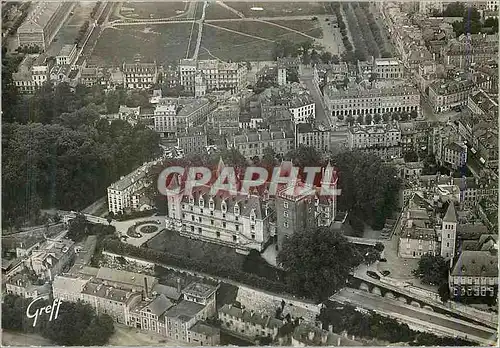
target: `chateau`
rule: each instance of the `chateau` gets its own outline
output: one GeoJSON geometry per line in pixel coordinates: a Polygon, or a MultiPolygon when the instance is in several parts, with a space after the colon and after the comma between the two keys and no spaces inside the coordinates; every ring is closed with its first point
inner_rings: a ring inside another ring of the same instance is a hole
{"type": "MultiPolygon", "coordinates": [[[[196,186],[188,196],[184,191],[185,177],[173,176],[168,185],[168,190],[180,190],[177,195],[168,196],[168,208],[167,227],[175,230],[184,236],[224,245],[234,248],[239,252],[246,253],[252,249],[263,251],[272,241],[277,241],[279,245],[288,236],[302,229],[316,225],[323,226],[329,226],[335,217],[336,203],[335,197],[323,197],[318,194],[319,187],[308,187],[299,180],[286,184],[278,185],[277,193],[274,197],[269,194],[268,186],[264,185],[246,194],[220,190],[212,196],[211,192],[211,185],[196,186]],[[299,186],[302,192],[297,196],[293,191],[299,186]]],[[[321,172],[324,177],[334,178],[330,184],[330,188],[336,189],[337,181],[333,166],[329,165],[321,172]]],[[[290,174],[292,162],[282,162],[280,169],[282,178],[290,174]]],[[[215,174],[216,179],[225,166],[221,158],[215,174]]],[[[238,188],[243,184],[243,180],[237,179],[238,188]]]]}

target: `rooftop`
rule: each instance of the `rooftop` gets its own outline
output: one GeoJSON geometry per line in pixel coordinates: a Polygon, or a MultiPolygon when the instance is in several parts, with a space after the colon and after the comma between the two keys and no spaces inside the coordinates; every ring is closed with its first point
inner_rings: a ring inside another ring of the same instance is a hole
{"type": "Polygon", "coordinates": [[[72,51],[72,50],[76,48],[76,45],[74,44],[65,44],[61,49],[58,55],[59,56],[69,56],[72,51]]]}
{"type": "Polygon", "coordinates": [[[203,298],[207,298],[213,294],[217,289],[215,286],[197,282],[193,282],[185,288],[182,292],[187,295],[203,298]]]}
{"type": "Polygon", "coordinates": [[[154,277],[142,274],[119,270],[109,268],[105,267],[101,267],[98,272],[96,278],[103,281],[114,282],[119,283],[130,286],[144,288],[145,284],[145,280],[147,280],[148,285],[150,288],[156,283],[157,279],[154,277]]]}
{"type": "Polygon", "coordinates": [[[495,252],[487,251],[476,251],[466,250],[461,253],[451,272],[451,276],[468,277],[468,276],[475,277],[498,277],[498,257],[495,252]]]}
{"type": "Polygon", "coordinates": [[[204,306],[193,302],[184,300],[175,306],[169,309],[165,314],[165,316],[171,319],[175,319],[183,322],[187,322],[193,318],[201,311],[204,309],[204,306]]]}

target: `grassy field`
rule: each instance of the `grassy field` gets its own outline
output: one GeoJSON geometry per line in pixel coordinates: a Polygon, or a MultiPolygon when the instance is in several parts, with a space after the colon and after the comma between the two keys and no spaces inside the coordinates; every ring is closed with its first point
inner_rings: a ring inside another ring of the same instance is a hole
{"type": "Polygon", "coordinates": [[[244,33],[272,40],[276,40],[285,39],[296,42],[307,40],[306,37],[301,35],[273,25],[259,22],[253,22],[242,21],[238,22],[219,22],[213,23],[214,25],[230,29],[244,33]]]}
{"type": "Polygon", "coordinates": [[[172,17],[183,13],[178,11],[187,11],[188,2],[167,2],[128,2],[124,3],[120,11],[121,15],[128,18],[142,19],[147,18],[165,18],[172,17]]]}
{"type": "Polygon", "coordinates": [[[228,2],[227,4],[231,7],[241,12],[248,17],[268,17],[308,15],[317,15],[326,14],[327,12],[323,3],[319,2],[280,2],[228,2]],[[254,7],[260,7],[264,9],[261,11],[250,10],[254,7]]]}
{"type": "MultiPolygon", "coordinates": [[[[92,63],[103,66],[116,66],[121,64],[125,61],[133,61],[134,55],[140,52],[143,62],[156,60],[157,64],[177,63],[178,60],[185,57],[191,29],[191,24],[187,23],[172,23],[161,25],[137,26],[115,29],[106,29],[102,34],[94,50],[91,60],[92,63]]],[[[194,34],[192,39],[196,40],[196,35],[194,34]]]]}
{"type": "MultiPolygon", "coordinates": [[[[235,13],[216,3],[209,3],[206,9],[206,12],[205,17],[207,20],[214,19],[232,19],[239,18],[235,13]]],[[[231,4],[232,3],[227,4],[230,6],[231,4]]]]}
{"type": "Polygon", "coordinates": [[[278,24],[301,32],[308,35],[312,36],[316,38],[323,38],[322,30],[319,21],[305,20],[275,20],[270,22],[278,24]]]}
{"type": "Polygon", "coordinates": [[[243,61],[262,61],[273,60],[273,54],[274,43],[251,38],[222,30],[213,27],[205,26],[200,49],[199,59],[214,59],[214,57],[224,60],[243,61]],[[210,51],[210,55],[206,50],[210,51]]]}
{"type": "Polygon", "coordinates": [[[245,256],[237,253],[231,248],[188,238],[180,236],[177,232],[166,230],[161,232],[146,243],[147,247],[155,250],[162,251],[190,258],[195,260],[199,260],[208,263],[223,264],[237,269],[241,269],[245,260],[245,256]]]}

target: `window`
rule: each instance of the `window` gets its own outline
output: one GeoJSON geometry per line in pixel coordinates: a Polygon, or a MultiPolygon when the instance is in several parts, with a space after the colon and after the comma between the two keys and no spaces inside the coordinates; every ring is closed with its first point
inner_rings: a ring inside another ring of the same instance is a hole
{"type": "Polygon", "coordinates": [[[220,232],[216,232],[216,237],[219,238],[220,238],[220,232]]]}
{"type": "MultiPolygon", "coordinates": [[[[209,209],[212,210],[214,209],[214,202],[212,196],[209,201],[209,209]]],[[[213,212],[210,213],[213,215],[213,212]]]]}
{"type": "Polygon", "coordinates": [[[235,242],[237,241],[237,236],[233,235],[232,238],[234,243],[235,242]]]}
{"type": "Polygon", "coordinates": [[[200,208],[204,207],[205,202],[204,201],[203,197],[200,197],[199,202],[199,204],[200,208]]]}
{"type": "Polygon", "coordinates": [[[284,206],[285,209],[288,209],[288,202],[284,202],[283,206],[284,206]]]}
{"type": "Polygon", "coordinates": [[[224,200],[221,204],[221,209],[223,213],[226,213],[227,211],[227,205],[225,201],[224,200]]]}
{"type": "Polygon", "coordinates": [[[195,216],[193,215],[191,215],[192,219],[192,221],[195,221],[195,216]]]}
{"type": "Polygon", "coordinates": [[[200,228],[202,227],[198,228],[198,233],[200,233],[201,235],[202,231],[202,228],[200,228]]]}
{"type": "Polygon", "coordinates": [[[238,204],[235,204],[234,209],[234,213],[237,217],[240,213],[240,209],[238,204]]]}
{"type": "Polygon", "coordinates": [[[209,220],[211,221],[211,225],[214,225],[214,220],[209,220]]]}
{"type": "Polygon", "coordinates": [[[254,239],[255,239],[255,234],[251,234],[251,238],[254,239]]]}
{"type": "Polygon", "coordinates": [[[288,228],[289,226],[288,222],[286,220],[283,225],[285,228],[288,228]]]}
{"type": "Polygon", "coordinates": [[[288,211],[285,210],[284,213],[283,212],[285,218],[288,218],[289,216],[288,211]]]}
{"type": "Polygon", "coordinates": [[[238,231],[239,231],[239,225],[235,225],[235,230],[238,231]]]}
{"type": "Polygon", "coordinates": [[[222,226],[223,224],[223,228],[226,228],[226,222],[223,222],[222,226]]]}

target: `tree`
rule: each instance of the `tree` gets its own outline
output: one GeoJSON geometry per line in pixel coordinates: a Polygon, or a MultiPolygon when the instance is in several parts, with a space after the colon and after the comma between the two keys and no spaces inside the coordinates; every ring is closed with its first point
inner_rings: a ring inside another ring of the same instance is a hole
{"type": "Polygon", "coordinates": [[[320,58],[323,63],[326,64],[330,63],[332,60],[332,54],[330,52],[326,51],[325,51],[321,53],[320,58]]]}
{"type": "Polygon", "coordinates": [[[384,244],[380,242],[377,242],[375,245],[375,249],[379,251],[380,252],[382,252],[385,248],[384,244]]]}
{"type": "Polygon", "coordinates": [[[366,124],[370,125],[372,121],[372,116],[369,114],[368,113],[365,117],[365,120],[366,124]]]}
{"type": "Polygon", "coordinates": [[[299,295],[306,296],[321,301],[325,300],[337,290],[344,287],[349,274],[359,262],[359,257],[352,245],[339,231],[321,227],[310,230],[297,232],[284,241],[283,247],[278,256],[278,261],[288,273],[286,279],[288,286],[295,289],[299,295]]]}
{"type": "Polygon", "coordinates": [[[409,151],[404,154],[404,158],[405,162],[417,162],[419,160],[418,155],[415,151],[409,151]]]}
{"type": "Polygon", "coordinates": [[[346,120],[349,125],[352,126],[354,123],[354,117],[352,115],[348,115],[350,116],[347,116],[346,120]]]}
{"type": "Polygon", "coordinates": [[[358,115],[356,119],[356,122],[360,124],[363,124],[364,122],[364,116],[362,115],[358,115]]]}
{"type": "Polygon", "coordinates": [[[382,117],[381,116],[381,115],[377,113],[377,114],[374,115],[373,119],[375,123],[379,123],[380,122],[382,117]]]}
{"type": "Polygon", "coordinates": [[[418,115],[417,111],[416,110],[412,110],[410,113],[410,117],[413,119],[416,119],[418,115]]]}
{"type": "Polygon", "coordinates": [[[384,164],[380,158],[360,151],[346,151],[334,155],[330,158],[332,163],[337,163],[338,174],[339,178],[339,187],[342,193],[338,198],[338,208],[356,216],[361,217],[375,229],[382,229],[385,223],[385,219],[392,215],[396,206],[395,202],[399,189],[400,181],[397,177],[396,169],[390,165],[384,164]]]}
{"type": "Polygon", "coordinates": [[[418,263],[418,269],[413,270],[413,274],[417,277],[421,278],[422,282],[426,284],[430,284],[439,286],[446,282],[448,277],[449,264],[443,257],[439,255],[435,255],[425,254],[420,259],[418,263]]]}
{"type": "Polygon", "coordinates": [[[276,159],[276,154],[274,150],[271,146],[267,146],[263,151],[263,155],[261,163],[263,165],[266,167],[272,167],[275,165],[276,159]]]}
{"type": "Polygon", "coordinates": [[[438,291],[438,293],[442,302],[445,303],[450,299],[450,295],[449,284],[444,282],[439,286],[438,291]]]}
{"type": "Polygon", "coordinates": [[[391,120],[391,115],[388,113],[384,113],[382,116],[382,117],[384,121],[385,122],[389,122],[387,121],[391,120]]]}
{"type": "Polygon", "coordinates": [[[318,152],[315,147],[311,146],[300,145],[299,147],[292,150],[288,153],[285,157],[290,160],[296,165],[302,168],[305,167],[309,167],[318,166],[321,162],[321,156],[318,152]]]}

